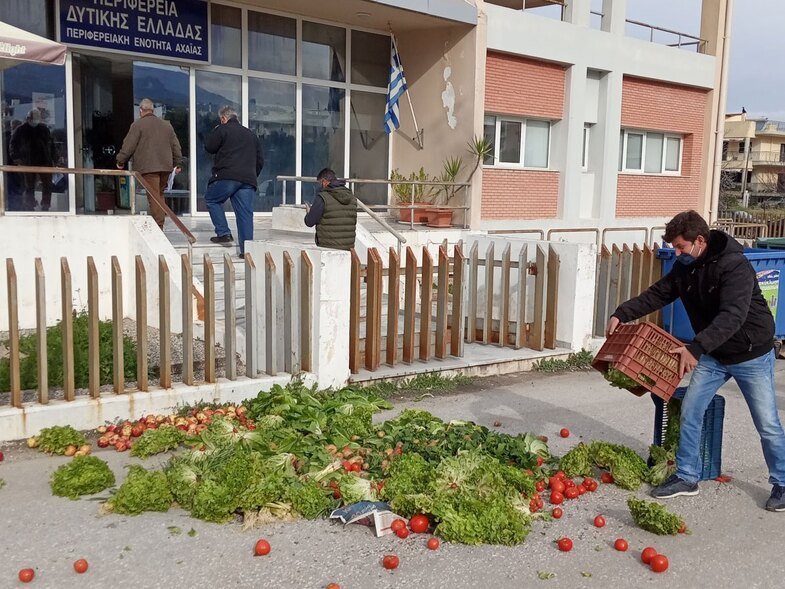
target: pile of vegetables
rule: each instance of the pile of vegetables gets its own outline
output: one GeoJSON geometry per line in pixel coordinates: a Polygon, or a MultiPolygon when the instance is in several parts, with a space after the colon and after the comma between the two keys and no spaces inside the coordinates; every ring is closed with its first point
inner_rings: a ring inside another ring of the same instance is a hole
{"type": "Polygon", "coordinates": [[[165,511],[176,504],[198,519],[221,523],[240,517],[246,526],[277,520],[321,517],[336,507],[363,501],[387,501],[402,517],[420,517],[444,539],[456,543],[513,545],[524,541],[535,517],[560,518],[560,507],[546,515],[541,495],[549,485],[554,506],[598,488],[591,476],[597,468],[604,469],[602,480],[634,491],[649,474],[645,461],[631,449],[601,441],[577,445],[560,460],[561,472],[549,477],[555,465],[545,440],[532,434],[507,435],[467,421],[445,421],[427,412],[409,409],[382,423],[373,423],[373,415],[392,405],[369,391],[353,387],[320,392],[296,382],[283,387],[276,386],[239,406],[185,408],[176,416],[147,416],[136,422],[105,427],[99,446],[121,443],[142,458],[181,447],[159,471],[131,465],[126,479],[104,506],[105,511],[133,515],[149,511],[165,511]],[[583,475],[582,483],[571,480],[583,475]]]}
{"type": "Polygon", "coordinates": [[[668,422],[662,440],[662,446],[650,445],[649,464],[652,465],[649,473],[648,482],[653,485],[657,486],[661,484],[676,471],[676,455],[679,445],[681,400],[673,397],[668,401],[667,408],[668,422]]]}
{"type": "Polygon", "coordinates": [[[39,435],[28,439],[26,444],[31,448],[37,448],[42,452],[52,454],[69,456],[90,454],[90,447],[84,435],[70,426],[55,426],[42,429],[39,435]]]}
{"type": "Polygon", "coordinates": [[[682,518],[670,512],[662,505],[652,501],[640,500],[630,496],[627,501],[628,507],[633,519],[638,526],[647,531],[660,535],[674,535],[686,529],[686,526],[682,518]]]}
{"type": "Polygon", "coordinates": [[[93,495],[115,485],[115,476],[105,461],[93,456],[76,456],[73,460],[58,467],[52,476],[50,483],[53,495],[77,499],[83,495],[93,495]]]}

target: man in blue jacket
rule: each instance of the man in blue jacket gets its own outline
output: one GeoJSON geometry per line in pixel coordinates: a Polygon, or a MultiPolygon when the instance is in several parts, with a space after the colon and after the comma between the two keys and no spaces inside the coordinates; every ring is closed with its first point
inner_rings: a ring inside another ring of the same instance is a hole
{"type": "Polygon", "coordinates": [[[694,210],[677,214],[667,225],[663,239],[675,248],[677,259],[672,270],[640,295],[620,305],[609,319],[607,334],[612,334],[620,322],[633,321],[681,298],[696,336],[692,343],[671,350],[680,356],[679,376],[693,372],[681,406],[680,440],[676,458],[677,472],[652,491],[652,497],[663,499],[684,495],[697,495],[701,469],[700,442],[704,414],[716,391],[731,378],[735,379],[750,410],[754,424],[758,432],[773,488],[765,507],[771,511],[785,512],[785,435],[779,418],[774,380],[774,319],[759,287],[755,271],[744,255],[742,245],[724,232],[709,229],[705,220],[694,210]]]}
{"type": "Polygon", "coordinates": [[[233,240],[223,207],[227,199],[231,201],[236,218],[240,250],[240,258],[244,257],[245,241],[253,239],[253,218],[254,202],[257,189],[257,178],[263,167],[262,147],[258,137],[249,129],[241,125],[233,107],[225,106],[219,110],[220,124],[204,139],[204,147],[207,152],[214,155],[214,164],[205,196],[205,201],[217,235],[211,238],[211,242],[226,245],[232,244],[233,240]]]}

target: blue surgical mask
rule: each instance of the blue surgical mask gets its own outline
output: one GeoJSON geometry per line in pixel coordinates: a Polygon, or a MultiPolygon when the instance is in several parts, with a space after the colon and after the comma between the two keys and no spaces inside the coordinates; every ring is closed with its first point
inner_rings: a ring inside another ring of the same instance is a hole
{"type": "MultiPolygon", "coordinates": [[[[694,249],[696,244],[694,244],[689,253],[683,253],[677,256],[676,260],[683,265],[688,266],[694,263],[696,259],[696,257],[692,255],[694,249]]],[[[701,249],[699,249],[698,253],[698,257],[702,254],[701,249]]]]}

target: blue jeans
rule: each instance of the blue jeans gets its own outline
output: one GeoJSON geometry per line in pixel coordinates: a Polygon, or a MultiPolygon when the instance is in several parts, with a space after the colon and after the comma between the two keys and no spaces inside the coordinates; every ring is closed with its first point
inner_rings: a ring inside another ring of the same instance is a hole
{"type": "Polygon", "coordinates": [[[208,184],[205,196],[205,202],[217,235],[219,237],[231,234],[227,221],[224,209],[224,205],[227,200],[231,200],[232,206],[236,215],[236,219],[240,252],[244,253],[245,240],[253,240],[253,212],[256,187],[252,185],[232,180],[217,180],[208,184]]]}
{"type": "Polygon", "coordinates": [[[778,413],[774,377],[775,355],[772,351],[762,356],[739,364],[725,365],[707,354],[702,355],[693,373],[682,403],[681,414],[680,442],[676,458],[678,477],[689,482],[698,482],[701,472],[701,459],[699,447],[704,416],[708,406],[718,389],[731,378],[735,379],[749,408],[755,426],[760,436],[764,457],[769,470],[769,480],[771,484],[785,485],[785,437],[778,413]]]}

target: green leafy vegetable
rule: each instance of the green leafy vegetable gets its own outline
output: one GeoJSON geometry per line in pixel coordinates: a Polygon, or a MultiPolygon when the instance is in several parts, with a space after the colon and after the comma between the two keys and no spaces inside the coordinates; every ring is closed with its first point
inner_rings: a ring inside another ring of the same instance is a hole
{"type": "Polygon", "coordinates": [[[614,367],[609,367],[604,374],[605,379],[614,387],[631,391],[641,387],[639,383],[614,367]]]}
{"type": "Polygon", "coordinates": [[[157,429],[148,429],[134,442],[130,454],[144,459],[156,454],[168,451],[176,448],[181,444],[185,437],[184,433],[179,429],[175,427],[162,427],[157,429]]]}
{"type": "Polygon", "coordinates": [[[115,476],[105,461],[93,456],[75,456],[73,460],[58,467],[51,477],[50,485],[54,495],[65,497],[76,500],[82,495],[89,495],[101,492],[115,484],[115,476]]]}
{"type": "Polygon", "coordinates": [[[2,489],[5,485],[6,484],[4,479],[0,479],[0,489],[2,489]]]}
{"type": "Polygon", "coordinates": [[[410,452],[394,460],[388,471],[388,477],[385,482],[382,493],[383,498],[391,500],[398,496],[415,494],[428,486],[433,477],[433,469],[420,454],[410,452]]]}
{"type": "Polygon", "coordinates": [[[559,465],[561,470],[570,478],[578,476],[591,476],[593,463],[592,461],[591,448],[587,445],[581,442],[567,453],[560,461],[559,465]]]}
{"type": "Polygon", "coordinates": [[[632,497],[627,499],[627,504],[633,519],[638,526],[647,531],[660,535],[675,535],[682,526],[683,522],[682,518],[670,512],[662,505],[653,501],[639,500],[632,497]]]}
{"type": "Polygon", "coordinates": [[[645,461],[633,450],[621,445],[604,442],[592,442],[590,449],[592,459],[596,466],[610,470],[617,485],[625,490],[637,490],[648,475],[648,468],[645,461]]]}
{"type": "Polygon", "coordinates": [[[290,485],[286,492],[286,498],[292,505],[293,510],[306,519],[315,519],[321,516],[333,506],[333,502],[323,488],[313,481],[309,481],[304,483],[297,483],[290,485]]]}
{"type": "Polygon", "coordinates": [[[63,455],[69,446],[74,446],[77,448],[88,443],[85,436],[70,426],[54,426],[49,428],[44,428],[37,437],[38,443],[38,448],[44,453],[63,455]]]}
{"type": "Polygon", "coordinates": [[[173,500],[172,495],[168,487],[166,475],[159,471],[149,471],[138,465],[131,465],[126,479],[117,492],[106,504],[107,509],[112,512],[130,515],[137,515],[146,511],[154,511],[163,512],[168,510],[173,500]]]}

